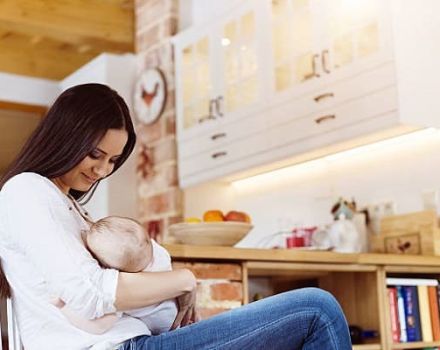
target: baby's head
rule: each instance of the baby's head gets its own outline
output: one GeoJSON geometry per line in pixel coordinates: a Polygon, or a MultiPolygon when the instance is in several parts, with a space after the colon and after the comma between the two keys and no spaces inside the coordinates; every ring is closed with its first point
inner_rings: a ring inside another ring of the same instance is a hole
{"type": "Polygon", "coordinates": [[[89,231],[86,232],[86,239],[87,247],[103,266],[117,269],[126,272],[137,272],[141,271],[149,264],[152,259],[152,246],[149,238],[141,224],[130,218],[114,216],[109,216],[98,221],[92,224],[89,231]]]}

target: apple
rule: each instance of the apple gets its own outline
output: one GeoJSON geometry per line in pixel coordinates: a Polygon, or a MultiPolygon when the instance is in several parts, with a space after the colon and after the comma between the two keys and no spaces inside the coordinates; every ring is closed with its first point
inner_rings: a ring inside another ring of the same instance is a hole
{"type": "Polygon", "coordinates": [[[236,211],[232,210],[234,211],[229,211],[225,216],[225,221],[230,221],[243,222],[250,223],[250,218],[248,214],[244,212],[238,211],[236,211]]]}

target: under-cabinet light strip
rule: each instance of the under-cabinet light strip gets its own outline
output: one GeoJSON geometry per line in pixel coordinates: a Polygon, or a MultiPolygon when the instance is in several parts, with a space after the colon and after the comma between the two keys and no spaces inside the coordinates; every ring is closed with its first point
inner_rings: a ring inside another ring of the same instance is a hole
{"type": "Polygon", "coordinates": [[[391,146],[402,145],[406,145],[409,143],[425,140],[429,136],[436,135],[436,134],[440,136],[440,130],[433,128],[426,128],[420,130],[372,143],[360,146],[328,155],[315,159],[295,164],[285,167],[263,173],[238,180],[232,181],[232,185],[237,187],[260,183],[266,183],[272,179],[278,179],[281,177],[285,177],[293,171],[302,169],[304,170],[325,165],[331,162],[347,158],[381,150],[391,146]]]}

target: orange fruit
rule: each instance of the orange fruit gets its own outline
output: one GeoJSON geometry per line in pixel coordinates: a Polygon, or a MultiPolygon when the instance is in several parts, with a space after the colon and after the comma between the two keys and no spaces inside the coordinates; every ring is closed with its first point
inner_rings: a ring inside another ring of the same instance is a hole
{"type": "Polygon", "coordinates": [[[224,216],[221,210],[207,210],[203,215],[203,220],[206,222],[215,222],[224,221],[224,216]]]}

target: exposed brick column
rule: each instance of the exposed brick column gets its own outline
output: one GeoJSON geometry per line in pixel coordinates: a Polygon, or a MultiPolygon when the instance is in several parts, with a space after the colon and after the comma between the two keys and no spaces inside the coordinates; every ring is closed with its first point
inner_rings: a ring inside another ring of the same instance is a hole
{"type": "Polygon", "coordinates": [[[177,159],[175,129],[176,120],[175,101],[174,66],[172,49],[170,38],[177,32],[178,0],[136,0],[135,6],[136,28],[136,50],[138,61],[138,76],[147,68],[160,68],[166,77],[168,90],[167,103],[163,114],[155,123],[148,125],[137,124],[138,144],[138,196],[139,218],[152,235],[160,242],[166,239],[169,225],[182,220],[183,209],[182,192],[178,187],[177,170],[177,159]]]}
{"type": "MultiPolygon", "coordinates": [[[[158,232],[158,241],[167,240],[168,225],[182,220],[183,210],[182,191],[178,188],[177,167],[176,125],[174,70],[174,64],[170,37],[176,33],[177,27],[177,0],[136,0],[136,48],[138,60],[138,74],[140,75],[144,69],[152,67],[159,67],[166,76],[168,88],[168,96],[166,108],[159,120],[150,125],[137,125],[138,143],[138,191],[139,219],[151,233],[158,232]]],[[[198,292],[197,305],[202,318],[207,318],[218,313],[240,306],[243,302],[243,276],[240,264],[210,263],[192,263],[174,262],[174,268],[190,268],[198,279],[198,292]]]]}
{"type": "Polygon", "coordinates": [[[193,272],[197,279],[197,304],[198,310],[202,319],[208,318],[222,312],[241,306],[243,303],[243,276],[241,264],[237,263],[206,263],[198,262],[194,263],[186,262],[175,262],[173,264],[173,269],[184,268],[188,268],[193,272]]]}

